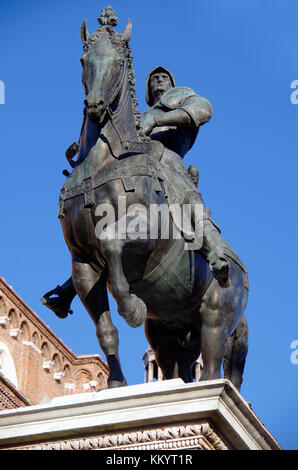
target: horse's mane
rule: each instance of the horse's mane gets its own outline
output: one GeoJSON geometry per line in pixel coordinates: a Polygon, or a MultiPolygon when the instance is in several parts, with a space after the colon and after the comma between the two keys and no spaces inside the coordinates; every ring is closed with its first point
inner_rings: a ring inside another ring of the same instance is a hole
{"type": "Polygon", "coordinates": [[[143,141],[151,140],[143,133],[141,125],[141,115],[138,109],[138,101],[136,96],[135,83],[135,75],[133,65],[133,58],[129,44],[124,40],[120,34],[116,32],[114,28],[108,25],[104,25],[93,32],[84,43],[83,47],[84,53],[88,52],[95,44],[98,40],[104,37],[110,40],[111,44],[116,48],[118,52],[123,53],[127,60],[128,68],[128,79],[130,91],[130,94],[132,101],[136,127],[139,138],[142,142],[143,141]]]}

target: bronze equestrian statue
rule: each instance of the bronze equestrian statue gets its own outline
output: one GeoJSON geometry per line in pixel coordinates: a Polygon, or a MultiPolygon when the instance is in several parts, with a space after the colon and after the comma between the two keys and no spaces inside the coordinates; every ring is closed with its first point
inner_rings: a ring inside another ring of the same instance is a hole
{"type": "Polygon", "coordinates": [[[43,296],[42,302],[63,319],[71,312],[70,304],[77,293],[95,325],[99,343],[106,357],[110,372],[107,386],[114,387],[126,385],[118,354],[118,332],[112,322],[109,310],[107,288],[117,302],[119,314],[134,328],[144,323],[146,336],[165,379],[179,376],[186,382],[192,381],[192,366],[202,352],[203,366],[201,381],[220,378],[222,363],[225,375],[240,390],[247,349],[247,326],[244,314],[248,293],[247,270],[232,249],[220,235],[220,230],[211,217],[196,186],[198,175],[193,165],[188,172],[182,159],[194,143],[200,127],[212,117],[212,108],[209,102],[187,87],[177,87],[171,73],[160,65],[148,75],[146,83],[146,99],[150,108],[141,116],[138,112],[134,86],[134,74],[129,43],[132,25],[129,20],[123,34],[116,33],[117,19],[111,7],[107,7],[98,19],[101,26],[91,36],[84,21],[81,28],[84,53],[81,59],[83,70],[82,80],[86,97],[80,139],[68,149],[66,155],[73,169],[67,177],[59,198],[59,215],[65,238],[72,260],[72,278],[43,296]],[[159,216],[158,237],[152,237],[152,225],[146,214],[154,207],[188,207],[191,227],[190,231],[175,222],[174,214],[169,211],[170,237],[162,237],[163,226],[159,216]],[[126,201],[126,207],[142,207],[149,211],[138,215],[143,227],[139,234],[129,232],[137,212],[129,209],[124,215],[119,208],[119,199],[126,201]],[[104,226],[101,208],[109,206],[117,218],[104,226]]]}

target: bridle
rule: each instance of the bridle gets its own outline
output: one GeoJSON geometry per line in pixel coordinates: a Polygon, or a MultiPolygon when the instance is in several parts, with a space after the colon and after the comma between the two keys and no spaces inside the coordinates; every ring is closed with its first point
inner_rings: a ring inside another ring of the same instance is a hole
{"type": "MultiPolygon", "coordinates": [[[[128,57],[124,57],[120,74],[110,73],[110,74],[104,86],[104,90],[103,94],[105,107],[103,113],[108,115],[110,122],[118,137],[122,148],[126,152],[150,153],[151,149],[151,143],[149,137],[147,141],[143,142],[139,140],[135,141],[129,141],[121,132],[118,127],[119,121],[127,104],[127,96],[130,92],[125,87],[129,87],[128,78],[129,71],[127,65],[128,57]],[[116,110],[113,110],[113,104],[119,95],[119,102],[116,110]],[[108,92],[108,96],[106,97],[107,92],[108,92]]],[[[104,120],[104,116],[101,120],[101,124],[104,120]]],[[[108,140],[107,136],[104,137],[108,140]]]]}

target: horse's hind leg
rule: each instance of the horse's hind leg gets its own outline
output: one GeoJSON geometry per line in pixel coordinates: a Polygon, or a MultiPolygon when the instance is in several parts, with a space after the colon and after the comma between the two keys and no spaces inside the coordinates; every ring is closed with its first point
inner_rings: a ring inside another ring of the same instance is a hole
{"type": "Polygon", "coordinates": [[[121,368],[118,351],[118,345],[119,345],[117,328],[113,325],[110,314],[105,278],[94,271],[91,266],[74,256],[72,276],[74,286],[82,302],[92,319],[96,327],[96,333],[100,346],[104,353],[109,367],[108,387],[111,388],[127,385],[121,368]]]}
{"type": "Polygon", "coordinates": [[[221,366],[225,356],[230,335],[232,334],[244,311],[247,300],[247,291],[245,287],[245,279],[244,274],[236,264],[231,262],[231,271],[230,278],[231,282],[229,287],[221,287],[217,281],[213,279],[204,296],[199,311],[199,316],[196,323],[201,335],[201,348],[203,364],[203,368],[201,380],[206,380],[217,379],[221,377],[221,366]]]}
{"type": "Polygon", "coordinates": [[[161,322],[150,319],[145,320],[145,331],[146,337],[151,347],[155,357],[156,361],[162,372],[163,376],[165,380],[171,379],[175,377],[178,377],[178,373],[175,355],[176,341],[175,337],[161,322]]]}
{"type": "Polygon", "coordinates": [[[172,331],[159,321],[150,319],[147,319],[145,323],[145,333],[149,343],[154,353],[156,361],[162,371],[164,379],[169,379],[179,377],[187,383],[193,381],[192,370],[193,365],[200,354],[200,341],[196,329],[183,329],[176,331],[172,331]]]}
{"type": "Polygon", "coordinates": [[[220,287],[214,278],[205,295],[199,310],[199,317],[195,322],[200,332],[201,340],[201,348],[203,364],[202,374],[200,379],[201,381],[221,378],[221,366],[225,353],[230,332],[228,326],[228,319],[229,313],[224,301],[224,292],[219,291],[225,289],[220,287]]]}
{"type": "Polygon", "coordinates": [[[201,348],[201,342],[199,337],[198,332],[195,328],[190,328],[189,330],[183,331],[182,330],[182,334],[177,336],[177,346],[176,350],[178,369],[178,373],[179,377],[183,379],[185,383],[193,381],[193,366],[198,358],[200,354],[201,348]]]}
{"type": "Polygon", "coordinates": [[[226,352],[223,364],[224,373],[224,377],[230,380],[236,388],[240,391],[241,386],[243,379],[243,373],[247,354],[248,350],[248,327],[246,319],[243,313],[233,334],[229,338],[226,352]]]}

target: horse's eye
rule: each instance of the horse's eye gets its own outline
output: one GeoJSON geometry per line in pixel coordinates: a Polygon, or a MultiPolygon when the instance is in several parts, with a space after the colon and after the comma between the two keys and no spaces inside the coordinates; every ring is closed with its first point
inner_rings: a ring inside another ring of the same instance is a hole
{"type": "Polygon", "coordinates": [[[81,65],[84,66],[84,58],[80,58],[81,65]]]}

